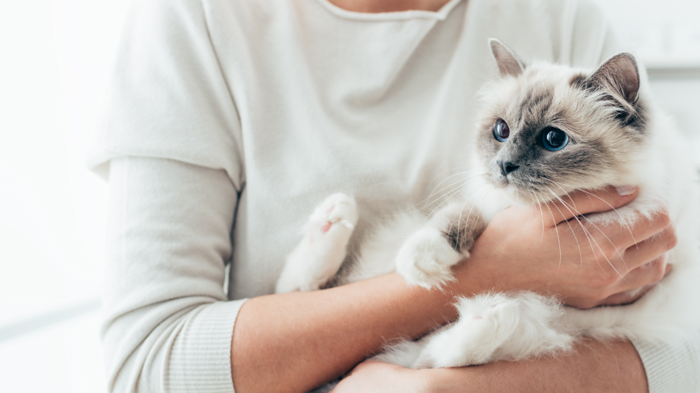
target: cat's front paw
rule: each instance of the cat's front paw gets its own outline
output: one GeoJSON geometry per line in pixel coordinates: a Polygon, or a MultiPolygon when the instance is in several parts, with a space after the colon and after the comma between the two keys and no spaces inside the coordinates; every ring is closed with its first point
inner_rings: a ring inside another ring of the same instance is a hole
{"type": "Polygon", "coordinates": [[[357,206],[353,197],[342,193],[338,193],[332,195],[325,200],[316,214],[324,214],[327,220],[327,224],[322,227],[322,231],[327,232],[331,226],[338,224],[348,229],[353,230],[358,220],[357,206]]]}
{"type": "Polygon", "coordinates": [[[276,293],[317,290],[327,284],[337,273],[347,254],[346,248],[358,219],[358,215],[356,203],[353,197],[342,193],[337,193],[328,197],[316,208],[303,229],[303,237],[299,244],[287,257],[285,265],[276,287],[276,293]]]}
{"type": "Polygon", "coordinates": [[[517,328],[521,315],[519,301],[500,295],[484,295],[471,299],[463,298],[457,306],[460,313],[459,320],[443,330],[428,338],[428,343],[418,357],[412,368],[437,368],[460,367],[483,364],[496,360],[494,356],[508,340],[512,338],[517,328]]]}
{"type": "Polygon", "coordinates": [[[341,248],[345,248],[347,241],[355,226],[358,220],[358,215],[356,203],[352,196],[341,193],[336,193],[326,198],[314,211],[304,228],[304,233],[305,239],[316,248],[319,253],[326,253],[330,250],[337,250],[341,248]]]}
{"type": "Polygon", "coordinates": [[[440,287],[454,279],[451,267],[468,255],[463,255],[454,250],[438,229],[428,227],[420,230],[413,235],[404,243],[397,256],[396,265],[397,270],[409,284],[421,286],[427,288],[440,287]]]}

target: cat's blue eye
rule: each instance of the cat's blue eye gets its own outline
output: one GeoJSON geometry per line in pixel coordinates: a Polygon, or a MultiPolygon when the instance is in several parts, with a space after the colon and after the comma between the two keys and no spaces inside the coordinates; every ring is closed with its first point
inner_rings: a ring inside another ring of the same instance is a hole
{"type": "Polygon", "coordinates": [[[500,142],[504,142],[508,139],[510,132],[509,127],[505,121],[501,119],[498,119],[494,126],[493,130],[493,134],[496,140],[500,142]]]}
{"type": "Polygon", "coordinates": [[[553,128],[547,128],[542,134],[542,143],[545,148],[550,151],[557,151],[562,149],[569,143],[569,138],[567,134],[563,131],[559,129],[553,128]]]}

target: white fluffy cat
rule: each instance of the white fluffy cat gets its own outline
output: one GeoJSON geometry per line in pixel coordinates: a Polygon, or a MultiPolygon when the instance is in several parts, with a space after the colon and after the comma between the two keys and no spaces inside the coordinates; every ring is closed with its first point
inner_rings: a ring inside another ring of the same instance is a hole
{"type": "Polygon", "coordinates": [[[525,65],[499,41],[489,41],[501,76],[484,88],[473,167],[484,174],[461,193],[466,197],[454,201],[428,219],[418,212],[404,214],[380,227],[362,246],[358,256],[346,261],[346,247],[359,216],[353,197],[335,193],[316,208],[304,230],[303,240],[289,256],[277,286],[277,292],[306,291],[353,282],[397,270],[410,283],[434,289],[452,278],[451,266],[466,258],[476,238],[496,213],[513,204],[535,204],[552,200],[578,189],[596,190],[607,186],[637,185],[641,188],[637,199],[616,211],[585,216],[595,225],[623,221],[630,224],[641,215],[650,215],[665,206],[675,225],[679,242],[668,258],[675,267],[667,277],[632,305],[581,310],[562,306],[557,299],[528,292],[487,294],[458,300],[459,319],[419,340],[399,343],[377,356],[382,360],[414,368],[467,366],[503,359],[515,360],[569,349],[573,341],[584,335],[603,340],[625,337],[654,342],[681,339],[700,328],[700,245],[697,185],[694,170],[683,148],[683,143],[671,120],[654,105],[634,58],[628,54],[615,55],[593,72],[544,62],[525,65]],[[344,261],[347,265],[342,276],[337,274],[344,261]]]}

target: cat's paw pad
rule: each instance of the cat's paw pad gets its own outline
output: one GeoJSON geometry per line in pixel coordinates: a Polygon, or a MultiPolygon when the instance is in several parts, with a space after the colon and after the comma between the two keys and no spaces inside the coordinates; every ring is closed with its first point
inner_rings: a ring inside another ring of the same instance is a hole
{"type": "Polygon", "coordinates": [[[397,270],[409,284],[421,286],[427,288],[439,287],[455,279],[450,268],[466,256],[456,252],[439,231],[433,228],[425,228],[418,231],[406,241],[398,253],[396,263],[397,270]]]}
{"type": "Polygon", "coordinates": [[[321,209],[324,213],[328,222],[331,226],[337,224],[344,226],[349,229],[354,229],[358,219],[357,208],[354,198],[345,194],[340,193],[334,194],[327,198],[322,205],[321,209]]]}
{"type": "Polygon", "coordinates": [[[352,231],[357,223],[358,217],[356,202],[353,197],[342,193],[336,193],[326,198],[314,211],[305,227],[306,233],[313,241],[335,228],[347,231],[352,231]]]}

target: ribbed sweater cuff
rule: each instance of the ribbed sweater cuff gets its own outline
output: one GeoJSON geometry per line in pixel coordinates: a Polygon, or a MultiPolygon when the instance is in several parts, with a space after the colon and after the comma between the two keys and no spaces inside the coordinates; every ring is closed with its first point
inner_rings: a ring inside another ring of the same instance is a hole
{"type": "Polygon", "coordinates": [[[649,393],[700,393],[700,335],[696,335],[695,339],[674,344],[651,344],[644,342],[631,340],[635,347],[645,367],[649,389],[649,393]]]}
{"type": "Polygon", "coordinates": [[[167,392],[234,393],[231,372],[231,345],[233,328],[238,313],[245,300],[218,302],[198,307],[179,332],[172,349],[165,383],[167,392]]]}

